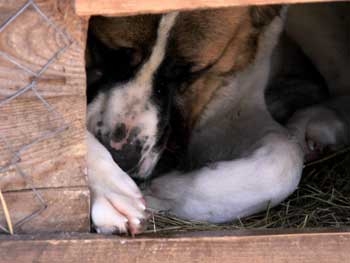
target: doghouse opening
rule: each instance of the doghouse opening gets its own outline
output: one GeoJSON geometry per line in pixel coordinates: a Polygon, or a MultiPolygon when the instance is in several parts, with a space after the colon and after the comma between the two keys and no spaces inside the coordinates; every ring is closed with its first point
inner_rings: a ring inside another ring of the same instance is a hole
{"type": "MultiPolygon", "coordinates": [[[[283,202],[275,207],[266,206],[266,211],[223,224],[217,224],[186,220],[164,213],[152,213],[148,223],[146,233],[163,233],[210,230],[259,229],[272,228],[295,228],[299,229],[310,228],[336,228],[348,226],[350,222],[350,183],[349,179],[350,165],[350,156],[348,147],[334,152],[320,155],[318,159],[309,162],[304,165],[302,178],[297,190],[283,202]]],[[[265,94],[267,103],[273,104],[283,97],[289,97],[290,110],[282,116],[278,115],[273,116],[284,126],[287,120],[296,110],[325,101],[331,96],[327,88],[327,82],[308,56],[297,44],[290,41],[288,48],[289,55],[297,56],[299,65],[286,61],[276,66],[283,68],[269,85],[265,94]],[[296,91],[295,101],[293,91],[289,89],[285,92],[280,89],[286,85],[292,87],[305,80],[318,87],[309,93],[302,90],[296,91]],[[308,100],[298,101],[299,96],[308,96],[308,100]]],[[[87,60],[87,73],[88,85],[93,88],[87,92],[88,100],[92,99],[100,87],[105,87],[111,82],[122,82],[129,78],[131,73],[139,66],[140,56],[147,54],[147,50],[136,50],[132,47],[116,48],[112,46],[123,39],[113,40],[112,26],[107,35],[92,33],[89,28],[87,60]],[[114,65],[114,59],[119,59],[129,66],[114,65]]],[[[127,24],[127,18],[115,19],[115,23],[121,22],[127,24]]],[[[311,10],[325,4],[309,4],[311,10]]],[[[281,38],[289,38],[288,32],[283,32],[281,38]]],[[[154,15],[153,23],[157,24],[158,15],[154,15]]],[[[92,16],[90,23],[96,19],[92,16]]],[[[348,23],[343,18],[342,23],[348,23]]],[[[133,31],[132,26],[127,29],[133,31]]],[[[168,146],[170,150],[174,145],[168,146]]]]}

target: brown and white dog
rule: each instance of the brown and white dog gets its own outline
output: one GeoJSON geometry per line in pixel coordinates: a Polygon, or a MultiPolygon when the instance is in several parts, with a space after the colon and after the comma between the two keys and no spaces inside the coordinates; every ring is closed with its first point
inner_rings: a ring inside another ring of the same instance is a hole
{"type": "MultiPolygon", "coordinates": [[[[295,190],[300,179],[303,164],[305,133],[312,134],[312,142],[316,142],[321,129],[316,127],[315,137],[307,128],[295,133],[294,126],[300,127],[303,117],[297,116],[288,124],[294,135],[272,118],[265,101],[265,92],[270,76],[272,54],[284,25],[287,8],[278,6],[240,7],[179,13],[175,12],[163,15],[116,18],[95,17],[90,24],[88,67],[88,94],[92,94],[88,108],[88,175],[92,192],[92,219],[98,232],[109,233],[116,231],[137,233],[141,230],[142,222],[146,217],[145,202],[139,189],[129,176],[144,178],[151,174],[166,146],[169,135],[178,139],[183,139],[185,147],[175,171],[167,172],[152,180],[149,188],[144,191],[148,208],[158,210],[165,210],[183,218],[214,222],[224,222],[252,214],[279,203],[295,190]]],[[[307,113],[305,119],[310,119],[311,114],[307,113]]]]}

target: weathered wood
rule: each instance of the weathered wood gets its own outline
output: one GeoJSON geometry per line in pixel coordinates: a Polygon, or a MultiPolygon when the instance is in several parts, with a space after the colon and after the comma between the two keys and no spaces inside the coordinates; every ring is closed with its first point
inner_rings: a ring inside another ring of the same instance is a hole
{"type": "MultiPolygon", "coordinates": [[[[63,189],[39,189],[38,191],[44,200],[47,207],[39,214],[24,224],[14,229],[15,234],[26,233],[43,233],[66,232],[89,232],[89,218],[87,215],[86,211],[89,211],[89,191],[85,188],[65,188],[63,189]]],[[[39,210],[42,206],[33,192],[28,190],[28,191],[13,192],[3,193],[4,197],[7,203],[13,224],[30,215],[34,212],[39,210]]],[[[6,226],[5,218],[2,209],[0,209],[0,223],[2,226],[6,226]]]]}
{"type": "MultiPolygon", "coordinates": [[[[23,66],[36,73],[61,48],[68,45],[67,49],[55,60],[38,80],[37,90],[53,107],[54,111],[48,109],[43,102],[39,100],[33,92],[29,90],[15,99],[0,106],[0,136],[5,139],[7,145],[0,144],[0,164],[8,163],[13,156],[13,152],[16,152],[34,141],[43,137],[50,133],[54,136],[34,144],[20,153],[21,162],[19,164],[22,170],[32,178],[36,187],[50,187],[79,186],[86,185],[85,174],[85,115],[86,111],[85,100],[85,84],[84,53],[86,29],[86,21],[76,16],[72,11],[72,1],[36,1],[43,12],[47,16],[55,23],[56,28],[45,21],[34,8],[30,7],[21,14],[0,33],[0,51],[10,56],[23,66]],[[56,131],[63,130],[67,126],[67,130],[56,135],[56,131]],[[66,37],[61,32],[66,32],[70,36],[66,37]]],[[[0,101],[26,86],[36,77],[20,68],[1,56],[0,61],[0,101]]],[[[0,174],[0,186],[3,191],[27,189],[25,181],[12,166],[4,173],[0,174]]],[[[0,4],[0,13],[9,13],[13,15],[23,5],[23,1],[11,1],[0,4]]]]}
{"type": "MultiPolygon", "coordinates": [[[[50,26],[34,9],[30,7],[20,15],[0,32],[0,51],[10,56],[20,64],[37,73],[44,64],[62,47],[69,46],[50,66],[39,80],[38,89],[45,97],[50,96],[75,95],[85,96],[85,67],[84,54],[87,24],[87,21],[75,15],[73,11],[73,2],[68,0],[63,1],[49,0],[41,0],[36,2],[43,12],[56,26],[50,26]]],[[[0,77],[1,83],[0,96],[0,100],[28,84],[33,78],[31,74],[16,66],[0,56],[0,77]]],[[[15,1],[0,1],[0,17],[8,17],[15,14],[24,1],[17,0],[15,1]]]]}
{"type": "MultiPolygon", "coordinates": [[[[30,143],[41,136],[45,136],[45,133],[52,132],[63,127],[67,127],[64,131],[34,144],[21,152],[19,166],[37,188],[81,186],[86,185],[85,174],[86,174],[85,161],[85,122],[83,110],[85,110],[85,99],[78,96],[58,96],[58,97],[46,99],[49,103],[55,106],[55,110],[60,114],[49,112],[42,102],[38,99],[30,98],[17,98],[9,103],[2,106],[0,113],[0,132],[6,136],[8,142],[10,142],[13,150],[15,151],[30,143]]],[[[28,189],[25,178],[15,170],[15,166],[11,166],[7,172],[0,173],[0,186],[3,192],[24,189],[28,189]]],[[[12,157],[8,150],[4,149],[0,141],[0,159],[4,162],[10,162],[12,157]]]]}
{"type": "Polygon", "coordinates": [[[159,262],[163,263],[178,262],[184,263],[209,262],[231,263],[236,262],[254,263],[277,262],[293,263],[298,262],[313,263],[331,263],[348,262],[350,255],[350,233],[318,233],[314,234],[294,234],[247,236],[220,236],[164,238],[150,238],[144,237],[132,239],[133,238],[107,237],[95,235],[88,235],[72,236],[66,235],[46,237],[14,237],[10,239],[3,238],[0,242],[0,254],[1,262],[98,262],[122,262],[155,263],[159,262]]]}
{"type": "Polygon", "coordinates": [[[76,13],[79,15],[87,16],[88,15],[109,15],[122,16],[146,13],[161,13],[176,10],[188,10],[210,8],[216,8],[233,6],[252,5],[278,4],[285,3],[323,2],[329,2],[329,0],[190,0],[192,1],[184,0],[169,1],[159,0],[149,0],[145,1],[133,0],[75,0],[76,4],[75,3],[76,13]]]}
{"type": "Polygon", "coordinates": [[[15,9],[16,10],[17,10],[27,2],[27,0],[1,0],[0,3],[0,24],[2,24],[11,17],[15,9]]]}
{"type": "MultiPolygon", "coordinates": [[[[4,194],[14,222],[35,209],[36,201],[31,196],[31,184],[42,193],[48,202],[48,207],[40,216],[24,224],[17,232],[26,233],[68,231],[89,231],[89,195],[86,178],[85,116],[86,112],[85,81],[85,63],[84,58],[87,27],[87,21],[74,13],[74,0],[36,0],[35,2],[44,15],[42,17],[32,4],[4,27],[0,27],[0,188],[4,194]],[[32,89],[9,101],[7,99],[34,81],[36,82],[36,91],[47,102],[43,102],[32,89]],[[52,62],[41,75],[37,75],[50,59],[52,62]],[[10,163],[16,159],[17,166],[10,163]]],[[[1,26],[17,13],[28,1],[23,0],[0,0],[0,20],[1,26]]],[[[4,225],[4,216],[0,207],[0,223],[4,225]]]]}

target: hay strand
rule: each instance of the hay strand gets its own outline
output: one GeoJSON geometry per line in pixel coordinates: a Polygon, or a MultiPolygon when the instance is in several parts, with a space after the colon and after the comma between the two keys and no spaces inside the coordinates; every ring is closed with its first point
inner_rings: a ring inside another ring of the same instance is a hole
{"type": "Polygon", "coordinates": [[[14,231],[13,233],[13,227],[10,215],[6,202],[4,198],[1,189],[0,191],[0,200],[4,213],[6,221],[8,228],[10,234],[13,235],[14,231]]]}

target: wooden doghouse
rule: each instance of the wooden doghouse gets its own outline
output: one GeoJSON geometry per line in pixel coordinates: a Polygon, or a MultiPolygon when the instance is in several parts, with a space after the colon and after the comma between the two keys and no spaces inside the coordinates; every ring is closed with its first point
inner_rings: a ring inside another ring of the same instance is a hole
{"type": "MultiPolygon", "coordinates": [[[[335,232],[321,230],[313,232],[286,233],[281,231],[204,233],[167,237],[140,237],[134,238],[116,237],[106,237],[90,234],[89,202],[90,198],[86,180],[85,116],[86,112],[84,54],[88,17],[95,14],[128,15],[143,13],[156,13],[179,9],[183,10],[253,4],[281,3],[281,0],[179,0],[175,1],[143,0],[0,0],[0,188],[8,208],[0,207],[0,225],[6,232],[9,223],[3,211],[8,210],[16,234],[36,234],[32,235],[0,235],[0,262],[99,262],[208,262],[348,262],[350,255],[350,234],[346,230],[335,232]],[[82,232],[83,234],[61,234],[64,232],[82,232]]],[[[299,0],[287,2],[304,2],[299,0]]]]}

